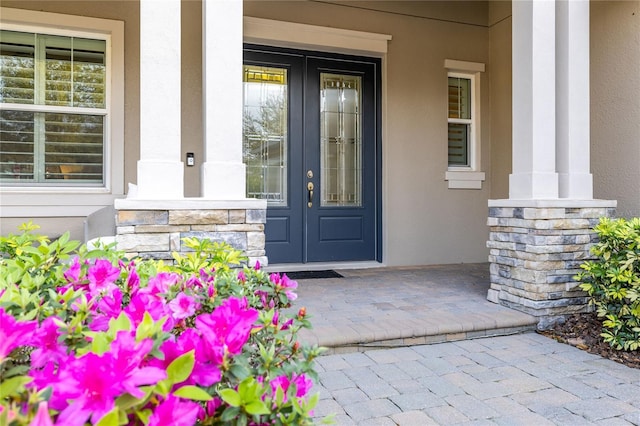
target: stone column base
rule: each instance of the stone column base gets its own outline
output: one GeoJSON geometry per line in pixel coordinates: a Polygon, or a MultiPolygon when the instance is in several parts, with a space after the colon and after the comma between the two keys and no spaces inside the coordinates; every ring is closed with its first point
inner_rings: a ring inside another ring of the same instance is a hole
{"type": "Polygon", "coordinates": [[[206,238],[216,241],[223,241],[244,252],[248,257],[250,267],[258,261],[263,265],[268,264],[265,248],[266,201],[260,200],[215,201],[193,198],[176,200],[149,200],[127,199],[116,200],[116,235],[117,249],[122,250],[131,255],[162,260],[172,260],[172,252],[185,253],[190,250],[183,246],[182,239],[186,237],[206,238]]]}
{"type": "Polygon", "coordinates": [[[579,287],[573,277],[580,271],[580,264],[591,257],[590,248],[597,239],[593,229],[601,217],[612,217],[615,213],[616,201],[602,200],[489,200],[489,219],[490,235],[488,240],[491,285],[487,295],[488,300],[529,314],[540,318],[537,328],[544,329],[552,327],[555,323],[564,321],[567,315],[588,311],[588,297],[579,287]]]}

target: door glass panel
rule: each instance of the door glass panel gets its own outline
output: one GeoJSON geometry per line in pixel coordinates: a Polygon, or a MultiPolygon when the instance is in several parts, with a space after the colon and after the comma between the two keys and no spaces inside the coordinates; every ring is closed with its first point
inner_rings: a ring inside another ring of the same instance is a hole
{"type": "Polygon", "coordinates": [[[270,205],[287,205],[287,147],[288,143],[287,128],[288,106],[287,81],[287,69],[279,68],[245,65],[243,74],[244,88],[243,141],[243,160],[246,165],[247,181],[247,198],[267,199],[270,205]]]}
{"type": "Polygon", "coordinates": [[[321,73],[320,139],[321,151],[321,206],[344,206],[353,207],[362,205],[362,156],[361,77],[356,76],[321,73]]]}

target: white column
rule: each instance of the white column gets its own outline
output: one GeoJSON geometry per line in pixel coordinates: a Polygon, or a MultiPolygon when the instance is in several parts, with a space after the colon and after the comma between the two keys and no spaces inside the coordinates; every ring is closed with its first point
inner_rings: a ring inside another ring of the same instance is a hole
{"type": "Polygon", "coordinates": [[[590,172],[590,141],[589,50],[589,2],[584,0],[559,0],[556,4],[556,76],[557,107],[556,116],[557,170],[559,174],[559,194],[560,198],[583,199],[593,199],[592,176],[590,172]]]}
{"type": "Polygon", "coordinates": [[[513,123],[513,132],[512,171],[509,182],[511,199],[558,199],[558,176],[556,172],[555,119],[555,2],[533,0],[512,1],[512,23],[513,123]]]}
{"type": "Polygon", "coordinates": [[[215,1],[203,1],[203,98],[205,153],[205,161],[202,167],[202,196],[207,199],[220,200],[237,200],[246,198],[245,179],[245,166],[242,161],[242,136],[243,90],[242,74],[243,58],[242,48],[243,38],[243,7],[242,0],[219,0],[215,1]]]}
{"type": "Polygon", "coordinates": [[[183,198],[184,165],[181,161],[181,34],[180,0],[140,0],[140,159],[137,165],[137,199],[172,199],[183,198]]]}

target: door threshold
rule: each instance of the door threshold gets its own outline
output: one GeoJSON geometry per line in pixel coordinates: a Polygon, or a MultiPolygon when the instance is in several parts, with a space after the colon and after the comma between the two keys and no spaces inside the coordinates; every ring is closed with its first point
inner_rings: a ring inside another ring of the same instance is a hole
{"type": "Polygon", "coordinates": [[[270,264],[262,268],[267,272],[277,272],[281,273],[286,272],[315,271],[313,270],[337,270],[360,269],[372,269],[385,267],[385,264],[375,261],[353,261],[349,262],[323,262],[301,263],[290,263],[270,264]]]}

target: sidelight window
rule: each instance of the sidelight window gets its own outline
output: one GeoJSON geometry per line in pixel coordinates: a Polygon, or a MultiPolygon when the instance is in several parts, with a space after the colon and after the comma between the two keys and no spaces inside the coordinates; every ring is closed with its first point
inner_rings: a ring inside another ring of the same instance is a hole
{"type": "Polygon", "coordinates": [[[243,159],[246,166],[247,198],[266,199],[270,205],[287,205],[287,144],[288,112],[287,69],[283,68],[244,65],[243,159]]]}

